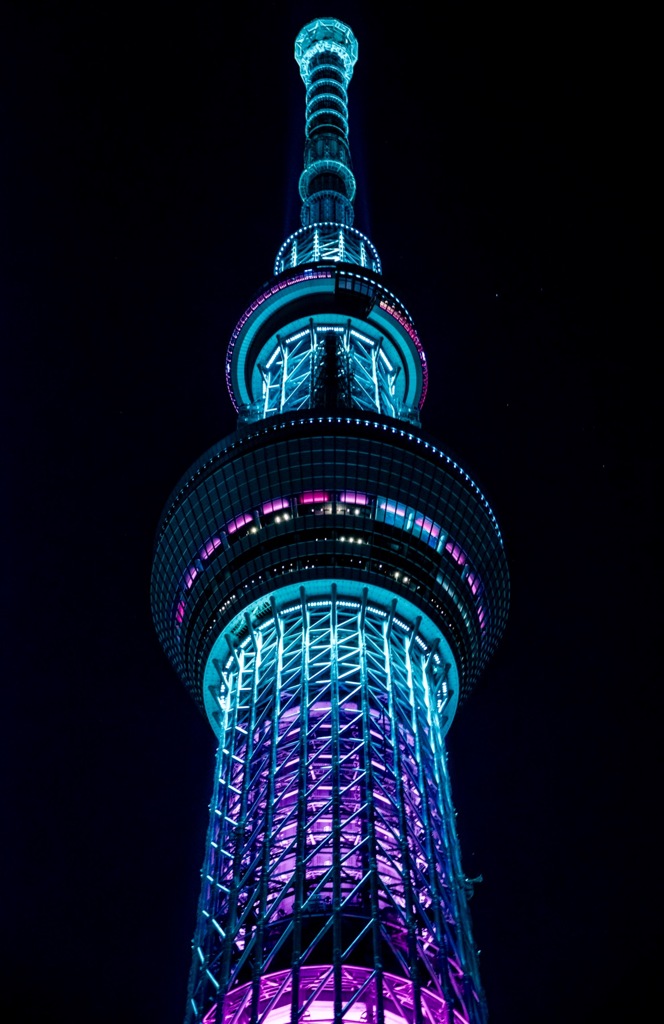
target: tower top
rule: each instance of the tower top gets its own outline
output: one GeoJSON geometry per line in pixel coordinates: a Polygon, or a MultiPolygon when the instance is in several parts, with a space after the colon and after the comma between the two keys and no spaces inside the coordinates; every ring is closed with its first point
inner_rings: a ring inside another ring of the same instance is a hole
{"type": "Polygon", "coordinates": [[[346,84],[349,82],[358,56],[358,44],[350,27],[335,19],[322,18],[311,21],[299,32],[295,42],[295,56],[307,89],[310,83],[312,58],[321,53],[330,52],[336,53],[343,63],[346,73],[346,84]]]}
{"type": "Polygon", "coordinates": [[[304,168],[299,181],[299,192],[303,203],[301,217],[303,227],[325,222],[332,222],[348,227],[352,226],[355,179],[352,171],[348,135],[347,89],[358,54],[358,44],[350,28],[336,19],[317,19],[304,26],[295,40],[295,55],[306,90],[306,110],[304,168]]]}

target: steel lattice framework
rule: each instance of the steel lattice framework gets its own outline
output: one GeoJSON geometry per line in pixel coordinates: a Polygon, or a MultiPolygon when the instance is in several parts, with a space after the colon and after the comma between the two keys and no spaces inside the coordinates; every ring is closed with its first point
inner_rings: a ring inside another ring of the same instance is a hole
{"type": "Polygon", "coordinates": [[[380,260],[372,243],[352,226],[355,185],[348,143],[347,88],[357,56],[357,43],[347,25],[319,18],[299,33],[294,51],[307,89],[305,165],[300,181],[302,229],[289,237],[276,256],[274,277],[248,306],[231,337],[226,362],[228,388],[239,415],[237,431],[207,452],[186,474],[167,503],[157,534],[152,581],[152,612],[161,644],[219,738],[186,1015],[188,1024],[485,1024],[486,1012],[467,904],[473,886],[462,871],[445,752],[445,732],[503,634],[510,586],[502,540],[494,515],[472,479],[421,431],[418,415],[427,390],[427,362],[410,314],[380,280],[380,260]]]}
{"type": "Polygon", "coordinates": [[[371,337],[352,327],[349,319],[344,325],[317,321],[289,336],[278,336],[274,349],[261,369],[263,380],[262,406],[259,418],[324,405],[328,381],[332,381],[336,392],[337,403],[350,409],[360,409],[392,416],[403,416],[405,412],[416,417],[417,410],[404,410],[400,407],[396,386],[399,369],[384,351],[382,337],[371,337]]]}
{"type": "MultiPolygon", "coordinates": [[[[330,598],[309,601],[303,591],[300,601],[273,613],[258,627],[247,616],[246,635],[223,661],[211,658],[208,685],[216,691],[222,715],[216,778],[196,944],[199,962],[192,1000],[203,1007],[220,991],[232,991],[230,1007],[221,999],[217,1007],[227,1021],[250,1020],[240,991],[272,1006],[273,985],[261,985],[295,948],[302,963],[322,957],[332,965],[324,971],[307,970],[304,1003],[329,1000],[378,1010],[387,964],[391,965],[391,991],[409,977],[420,977],[415,986],[406,986],[410,1003],[427,987],[422,1003],[432,1020],[448,1020],[445,1008],[458,1001],[467,1020],[471,1016],[465,1002],[479,987],[475,954],[467,945],[463,874],[454,854],[457,848],[439,715],[449,696],[447,677],[450,665],[392,611],[338,598],[333,584],[330,598]],[[373,969],[354,975],[352,958],[360,943],[372,947],[373,969]]],[[[299,977],[285,983],[273,1009],[288,991],[288,1006],[299,977]]]]}

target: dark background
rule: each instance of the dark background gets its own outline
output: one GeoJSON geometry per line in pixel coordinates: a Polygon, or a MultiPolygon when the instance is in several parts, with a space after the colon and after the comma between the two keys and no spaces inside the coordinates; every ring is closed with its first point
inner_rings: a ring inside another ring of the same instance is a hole
{"type": "Polygon", "coordinates": [[[331,4],[97,3],[3,4],[0,23],[0,330],[3,393],[3,833],[0,1016],[5,1021],[115,1024],[182,1024],[214,753],[212,737],[154,639],[149,608],[151,549],[160,510],[188,464],[235,425],[222,368],[232,327],[270,272],[278,246],[300,224],[297,190],[304,140],[304,89],[292,54],[296,32],[314,16],[346,19],[358,37],[360,56],[350,88],[351,143],[358,188],[356,223],[379,247],[386,284],[412,312],[429,359],[430,389],[422,423],[478,482],[502,524],[512,577],[512,610],[505,641],[448,738],[465,873],[484,876],[470,905],[492,1024],[552,1024],[648,1019],[661,950],[660,663],[655,611],[661,600],[655,490],[660,471],[655,408],[660,399],[656,164],[655,27],[631,8],[614,21],[607,7],[441,4],[331,4]]]}

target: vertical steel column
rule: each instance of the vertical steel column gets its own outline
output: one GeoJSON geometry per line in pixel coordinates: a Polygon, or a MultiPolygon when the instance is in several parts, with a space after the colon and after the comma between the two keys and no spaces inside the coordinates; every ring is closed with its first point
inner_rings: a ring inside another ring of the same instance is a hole
{"type": "Polygon", "coordinates": [[[261,981],[264,971],[264,938],[268,888],[270,873],[271,843],[277,763],[277,744],[278,740],[281,698],[283,646],[282,627],[273,598],[271,604],[276,633],[277,653],[270,723],[271,727],[269,765],[267,780],[262,853],[259,886],[259,906],[255,934],[255,951],[253,963],[251,1024],[257,1024],[261,989],[261,981]]]}
{"type": "Polygon", "coordinates": [[[383,975],[382,948],[378,891],[378,867],[377,860],[373,765],[373,746],[371,724],[371,696],[367,658],[365,629],[366,625],[367,591],[364,587],[361,606],[358,616],[358,636],[360,648],[360,674],[364,775],[364,801],[366,809],[363,825],[368,840],[368,855],[369,891],[372,939],[373,966],[375,978],[374,986],[376,1005],[376,1024],[384,1024],[383,975]]]}
{"type": "Polygon", "coordinates": [[[397,601],[393,601],[388,619],[385,626],[385,639],[389,669],[388,678],[388,706],[391,722],[391,730],[393,742],[394,770],[394,778],[397,797],[397,807],[400,829],[399,847],[402,860],[401,870],[404,898],[404,910],[406,921],[408,941],[409,975],[413,988],[414,998],[415,1024],[423,1024],[420,997],[420,982],[417,961],[417,943],[415,927],[411,873],[410,852],[408,840],[408,825],[405,813],[405,802],[403,785],[402,746],[397,697],[393,683],[391,668],[391,647],[390,638],[397,601]]]}
{"type": "Polygon", "coordinates": [[[337,624],[337,593],[336,586],[332,584],[330,616],[330,688],[332,751],[332,846],[333,876],[333,962],[334,984],[334,1024],[341,1024],[342,1000],[341,961],[342,949],[341,926],[341,830],[340,803],[340,757],[339,734],[340,699],[338,665],[337,624]]]}
{"type": "Polygon", "coordinates": [[[300,709],[299,730],[299,747],[295,873],[294,881],[293,942],[291,965],[292,978],[291,1009],[291,1024],[296,1024],[299,1019],[300,999],[300,972],[302,952],[302,911],[305,895],[305,869],[307,822],[307,786],[308,764],[309,708],[309,614],[305,590],[300,588],[301,614],[301,664],[299,705],[300,709]]]}

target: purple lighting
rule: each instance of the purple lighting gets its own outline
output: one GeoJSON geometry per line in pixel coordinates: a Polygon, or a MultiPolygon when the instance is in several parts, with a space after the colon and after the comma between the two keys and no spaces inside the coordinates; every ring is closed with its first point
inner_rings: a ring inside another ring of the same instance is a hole
{"type": "Polygon", "coordinates": [[[416,331],[413,325],[389,303],[384,298],[380,302],[380,307],[396,319],[410,336],[416,347],[421,363],[423,384],[421,397],[419,403],[420,410],[423,407],[428,388],[428,368],[426,358],[422,344],[416,331]]]}
{"type": "Polygon", "coordinates": [[[470,587],[473,594],[476,595],[480,592],[481,588],[481,582],[479,578],[476,573],[470,572],[467,577],[467,581],[470,587]]]}
{"type": "Polygon", "coordinates": [[[304,505],[317,504],[329,502],[330,496],[328,492],[322,491],[308,491],[302,493],[299,497],[299,503],[304,505]]]}
{"type": "Polygon", "coordinates": [[[253,522],[253,516],[249,513],[242,513],[226,525],[226,529],[229,535],[234,533],[239,529],[251,522],[253,522]]]}
{"type": "Polygon", "coordinates": [[[423,533],[427,533],[436,539],[440,534],[441,530],[440,526],[428,518],[418,516],[415,520],[415,525],[421,528],[423,533]]]}
{"type": "Polygon", "coordinates": [[[198,575],[199,571],[195,566],[190,566],[185,574],[184,583],[186,589],[190,589],[195,579],[198,575]]]}
{"type": "MultiPolygon", "coordinates": [[[[298,983],[298,1005],[307,1007],[306,1016],[301,1019],[313,1024],[333,1024],[335,1017],[333,969],[331,965],[321,965],[301,967],[298,983]]],[[[378,1000],[377,981],[368,968],[345,965],[342,970],[342,1000],[346,1008],[343,1017],[345,1024],[363,1024],[377,1019],[378,1000]]],[[[265,975],[260,979],[258,1015],[261,1024],[290,1024],[293,993],[293,980],[290,970],[265,975]]],[[[380,981],[384,1024],[413,1024],[417,1018],[415,1007],[417,999],[414,986],[410,980],[384,972],[380,981]]],[[[218,1017],[216,1004],[202,1019],[202,1024],[248,1024],[253,1019],[251,1009],[252,983],[247,983],[232,989],[225,998],[222,1015],[218,1017]]],[[[422,1024],[468,1024],[466,1017],[455,1010],[438,994],[424,990],[420,992],[422,1024]]]]}
{"type": "Polygon", "coordinates": [[[206,560],[218,547],[222,545],[222,540],[217,536],[210,538],[199,552],[201,559],[206,560]]]}
{"type": "Polygon", "coordinates": [[[402,504],[390,501],[384,501],[379,504],[379,508],[389,514],[393,515],[397,515],[401,517],[405,517],[408,509],[402,504]]]}
{"type": "Polygon", "coordinates": [[[286,498],[277,498],[264,503],[261,507],[261,513],[265,515],[285,509],[290,509],[290,501],[286,498]]]}
{"type": "Polygon", "coordinates": [[[467,557],[464,551],[460,548],[458,544],[451,540],[446,543],[445,548],[451,555],[454,560],[461,566],[466,564],[467,557]]]}

